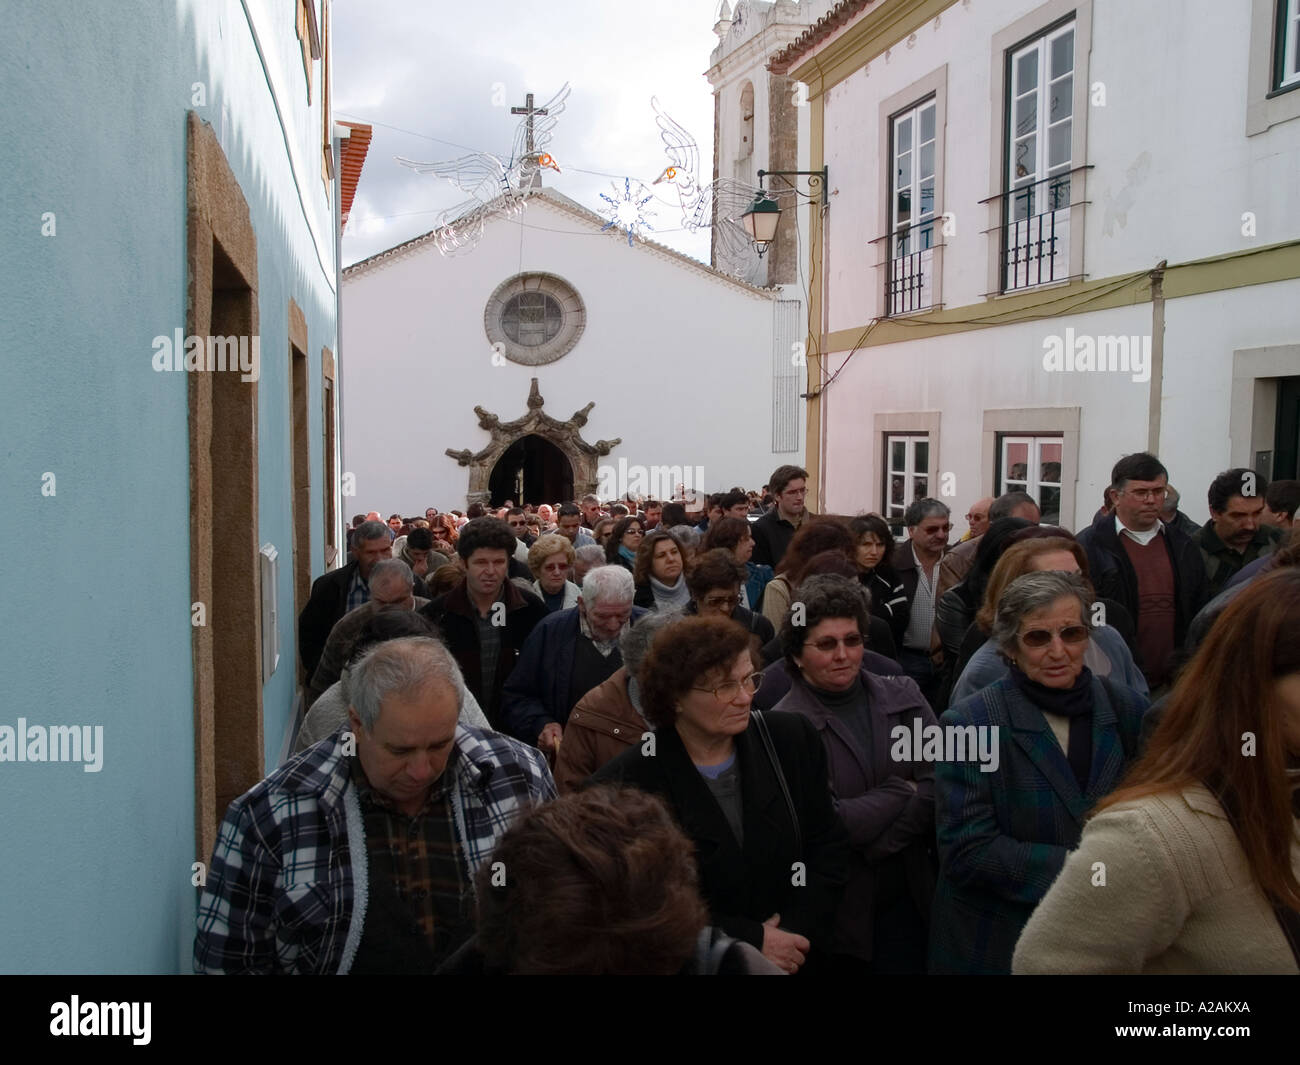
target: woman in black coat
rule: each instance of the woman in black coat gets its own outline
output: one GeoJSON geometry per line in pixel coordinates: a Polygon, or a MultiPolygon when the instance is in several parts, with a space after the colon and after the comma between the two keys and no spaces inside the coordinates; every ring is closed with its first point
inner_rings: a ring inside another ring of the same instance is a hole
{"type": "Polygon", "coordinates": [[[833,809],[824,750],[813,726],[797,715],[751,716],[750,703],[760,677],[754,673],[747,631],[728,619],[691,617],[659,632],[639,674],[642,711],[656,732],[603,767],[592,781],[628,784],[663,798],[696,848],[701,888],[714,925],[754,946],[787,972],[798,972],[811,957],[813,970],[827,951],[850,860],[845,831],[833,809]]]}
{"type": "Polygon", "coordinates": [[[901,646],[910,618],[910,605],[901,581],[888,560],[894,542],[885,520],[877,514],[866,514],[853,518],[848,524],[857,544],[855,558],[860,582],[870,594],[870,611],[872,615],[885,621],[889,626],[895,645],[901,646]]]}

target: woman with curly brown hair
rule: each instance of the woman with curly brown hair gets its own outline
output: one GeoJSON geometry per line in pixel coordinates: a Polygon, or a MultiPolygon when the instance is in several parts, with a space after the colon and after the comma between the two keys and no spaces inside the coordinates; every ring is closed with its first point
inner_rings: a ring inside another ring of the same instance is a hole
{"type": "Polygon", "coordinates": [[[633,573],[636,590],[634,605],[658,611],[684,609],[690,601],[690,593],[685,577],[688,551],[676,534],[667,530],[655,529],[643,538],[637,550],[633,573]]]}
{"type": "Polygon", "coordinates": [[[1300,970],[1300,830],[1297,825],[1300,775],[1300,571],[1291,567],[1256,580],[1227,607],[1177,681],[1144,755],[1089,819],[1079,843],[1030,918],[1015,949],[1015,972],[1162,973],[1295,973],[1300,970]],[[1099,869],[1111,887],[1097,887],[1099,869]]]}
{"type": "Polygon", "coordinates": [[[639,677],[643,714],[656,732],[603,767],[592,780],[629,784],[663,798],[697,849],[702,894],[710,910],[712,923],[758,949],[787,972],[798,972],[810,955],[817,958],[828,952],[834,919],[848,871],[849,856],[845,832],[832,807],[825,753],[813,726],[797,715],[750,716],[750,704],[759,680],[748,647],[748,633],[730,619],[694,617],[664,629],[656,636],[639,677]]]}

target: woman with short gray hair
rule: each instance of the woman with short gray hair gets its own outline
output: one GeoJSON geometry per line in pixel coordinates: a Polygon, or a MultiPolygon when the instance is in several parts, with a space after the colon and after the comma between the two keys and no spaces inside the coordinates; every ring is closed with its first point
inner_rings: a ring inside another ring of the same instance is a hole
{"type": "Polygon", "coordinates": [[[820,575],[807,578],[798,588],[797,610],[787,610],[781,633],[782,649],[793,681],[790,691],[775,705],[775,711],[798,713],[813,723],[825,749],[836,811],[846,828],[854,857],[849,881],[837,915],[833,962],[841,974],[925,973],[927,928],[935,877],[932,850],[934,819],[934,769],[921,759],[895,757],[894,731],[936,726],[936,719],[915,681],[905,676],[879,676],[862,667],[869,618],[869,594],[858,581],[846,576],[820,575]]]}
{"type": "Polygon", "coordinates": [[[1126,686],[1093,675],[1083,662],[1091,630],[1089,588],[1078,574],[1046,571],[1026,573],[1008,584],[997,604],[990,638],[1010,664],[1008,676],[957,703],[943,714],[942,759],[936,768],[936,810],[940,869],[930,945],[930,972],[1009,973],[1016,941],[1034,908],[1063,867],[1066,854],[1078,844],[1087,812],[1118,784],[1135,756],[1146,699],[1126,686]]]}

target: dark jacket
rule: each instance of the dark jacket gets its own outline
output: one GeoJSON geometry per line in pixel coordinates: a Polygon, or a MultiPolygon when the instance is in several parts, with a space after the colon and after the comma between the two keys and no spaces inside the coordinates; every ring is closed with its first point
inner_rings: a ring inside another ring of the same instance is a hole
{"type": "Polygon", "coordinates": [[[348,589],[359,564],[355,559],[345,566],[322,575],[313,582],[309,599],[299,617],[299,652],[307,678],[313,677],[318,665],[331,629],[346,614],[348,589]]]}
{"type": "MultiPolygon", "coordinates": [[[[754,541],[754,549],[750,560],[756,564],[777,568],[797,528],[780,517],[778,506],[774,504],[769,511],[750,525],[750,531],[754,541]]],[[[800,527],[810,519],[813,515],[805,511],[800,527]]]]}
{"type": "Polygon", "coordinates": [[[898,575],[886,559],[869,574],[861,574],[859,580],[871,596],[870,610],[872,615],[885,621],[888,625],[895,645],[901,645],[910,617],[910,599],[898,575]]]}
{"type": "Polygon", "coordinates": [[[936,810],[940,873],[933,909],[930,946],[931,973],[1009,973],[1015,944],[1029,917],[1062,868],[1067,853],[1078,844],[1086,816],[1096,802],[1115,788],[1136,754],[1146,699],[1124,686],[1093,677],[1092,756],[1088,787],[1081,791],[1067,759],[1042,712],[1019,691],[1008,676],[949,708],[940,718],[942,725],[990,730],[998,752],[997,771],[983,772],[977,759],[939,762],[936,767],[936,810]]]}
{"type": "MultiPolygon", "coordinates": [[[[318,666],[331,630],[348,611],[347,604],[348,589],[360,563],[354,559],[343,567],[324,574],[313,582],[310,596],[299,617],[299,653],[305,669],[305,676],[310,679],[318,666]]],[[[416,597],[429,598],[426,585],[419,576],[414,576],[413,593],[416,597]]]]}
{"type": "Polygon", "coordinates": [[[781,928],[807,936],[815,954],[830,949],[833,926],[851,859],[845,832],[832,806],[825,753],[814,728],[797,715],[765,715],[802,831],[803,853],[797,851],[791,814],[755,724],[733,738],[741,775],[744,847],[738,844],[724,814],[673,728],[658,729],[650,755],[642,744],[630,748],[597,771],[592,782],[627,784],[663,798],[696,849],[701,891],[714,925],[762,950],[763,922],[779,912],[781,928]],[[795,862],[803,862],[802,878],[795,862]]]}
{"type": "MultiPolygon", "coordinates": [[[[1118,538],[1113,514],[1100,515],[1092,526],[1078,533],[1077,540],[1088,556],[1091,581],[1098,598],[1116,600],[1137,626],[1141,615],[1136,572],[1118,538]]],[[[1175,584],[1175,647],[1184,644],[1192,618],[1210,598],[1206,573],[1199,549],[1191,540],[1175,528],[1166,527],[1161,535],[1171,559],[1175,584]]],[[[1153,665],[1139,661],[1137,665],[1149,673],[1153,665]]]]}
{"type": "MultiPolygon", "coordinates": [[[[917,562],[910,539],[896,546],[889,559],[889,563],[896,574],[910,607],[915,597],[918,581],[917,562]]],[[[902,638],[900,637],[898,646],[902,647],[902,638]]],[[[950,549],[946,547],[944,551],[945,556],[950,549]]],[[[936,597],[936,609],[938,603],[936,597]]]]}
{"type": "Polygon", "coordinates": [[[523,590],[511,580],[505,580],[502,598],[506,606],[506,625],[502,628],[500,652],[491,691],[483,690],[478,628],[478,611],[469,599],[466,582],[463,578],[457,587],[430,602],[420,612],[438,625],[444,642],[459,664],[467,687],[474,695],[494,729],[500,729],[500,708],[504,683],[514,668],[518,655],[535,626],[550,615],[543,601],[532,593],[523,590]]]}
{"type": "Polygon", "coordinates": [[[1217,535],[1212,520],[1209,520],[1190,537],[1199,549],[1207,575],[1210,599],[1219,594],[1224,588],[1229,580],[1249,564],[1259,559],[1271,556],[1276,549],[1281,531],[1265,526],[1259,526],[1244,552],[1239,552],[1225,544],[1217,535]]]}
{"type": "MultiPolygon", "coordinates": [[[[578,607],[549,614],[537,624],[523,645],[514,670],[506,681],[503,689],[500,718],[502,729],[511,736],[535,745],[544,725],[553,722],[566,725],[572,708],[587,692],[572,692],[572,677],[576,647],[581,635],[578,607]]],[[[631,620],[633,624],[648,611],[633,606],[631,620]]],[[[616,648],[617,664],[621,667],[621,655],[616,648]]]]}
{"type": "Polygon", "coordinates": [[[816,727],[825,747],[836,811],[845,825],[855,857],[837,919],[837,950],[869,961],[873,955],[873,920],[879,862],[899,854],[909,893],[919,912],[928,920],[935,885],[934,822],[934,768],[929,762],[894,759],[891,755],[893,729],[901,726],[910,730],[938,723],[915,681],[906,676],[882,677],[863,670],[859,676],[868,693],[872,750],[863,750],[853,731],[819,701],[802,679],[796,680],[789,694],[776,705],[775,716],[791,711],[805,717],[816,727]],[[916,781],[915,790],[907,781],[916,781]]]}

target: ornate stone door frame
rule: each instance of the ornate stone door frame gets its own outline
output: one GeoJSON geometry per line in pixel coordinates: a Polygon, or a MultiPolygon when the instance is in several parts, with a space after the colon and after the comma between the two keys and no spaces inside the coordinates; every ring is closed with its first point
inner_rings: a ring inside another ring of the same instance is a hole
{"type": "Polygon", "coordinates": [[[595,491],[598,481],[598,458],[609,454],[622,440],[599,440],[593,445],[582,439],[581,432],[595,403],[591,402],[564,421],[556,420],[542,411],[544,400],[539,391],[537,378],[532,378],[527,403],[528,413],[514,421],[502,423],[498,417],[481,406],[475,406],[480,428],[491,432],[491,442],[480,451],[446,449],[446,454],[470,470],[466,503],[490,503],[489,479],[497,462],[509,447],[524,436],[535,435],[555,445],[569,460],[573,473],[574,492],[577,498],[595,491]]]}

